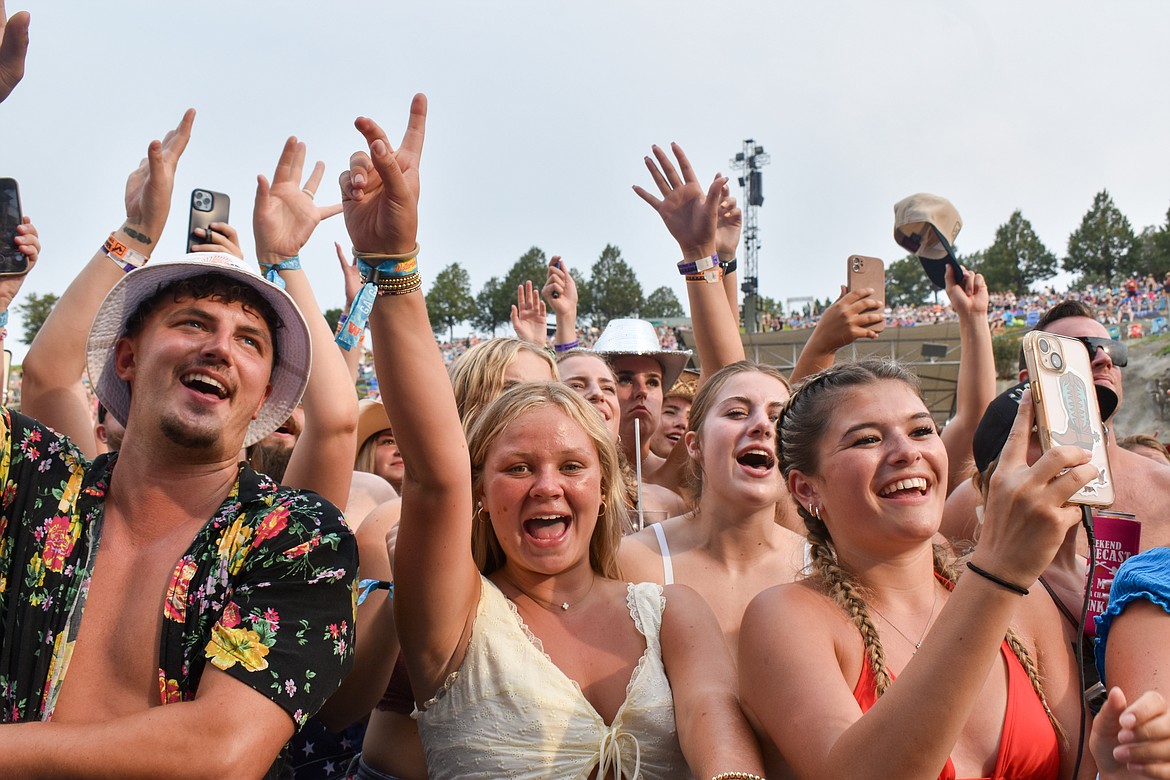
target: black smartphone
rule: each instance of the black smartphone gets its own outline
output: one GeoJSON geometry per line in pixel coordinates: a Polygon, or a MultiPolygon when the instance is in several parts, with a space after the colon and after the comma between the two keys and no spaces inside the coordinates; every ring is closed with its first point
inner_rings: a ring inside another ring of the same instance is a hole
{"type": "Polygon", "coordinates": [[[28,257],[16,246],[17,228],[22,222],[23,215],[21,209],[18,187],[16,181],[11,178],[0,178],[0,276],[18,276],[28,272],[28,257]]]}
{"type": "Polygon", "coordinates": [[[210,243],[207,237],[199,238],[194,233],[195,229],[200,228],[208,231],[211,223],[216,222],[228,223],[230,199],[226,194],[203,189],[196,189],[192,191],[188,232],[187,253],[194,252],[193,246],[201,244],[210,243]]]}

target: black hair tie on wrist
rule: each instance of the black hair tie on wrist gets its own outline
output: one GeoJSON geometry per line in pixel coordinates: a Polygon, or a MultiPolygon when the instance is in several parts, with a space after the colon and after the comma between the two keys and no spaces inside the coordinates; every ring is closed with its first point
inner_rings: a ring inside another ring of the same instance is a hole
{"type": "Polygon", "coordinates": [[[998,585],[1022,596],[1029,595],[1029,590],[1001,578],[987,571],[968,561],[965,565],[973,572],[998,585]]]}

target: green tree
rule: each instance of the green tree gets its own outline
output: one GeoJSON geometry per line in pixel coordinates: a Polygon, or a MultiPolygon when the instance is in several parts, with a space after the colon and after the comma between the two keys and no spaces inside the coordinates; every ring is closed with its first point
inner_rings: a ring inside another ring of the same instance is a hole
{"type": "Polygon", "coordinates": [[[1083,218],[1081,224],[1069,237],[1067,255],[1063,262],[1063,269],[1080,274],[1080,281],[1092,283],[1103,282],[1110,286],[1131,272],[1132,257],[1137,241],[1129,221],[1114,204],[1107,190],[1103,190],[1095,196],[1092,206],[1083,218]]]}
{"type": "Polygon", "coordinates": [[[470,319],[471,325],[481,332],[491,332],[494,337],[499,326],[510,322],[509,294],[514,303],[514,287],[510,293],[498,277],[492,277],[486,281],[481,289],[475,296],[475,313],[470,319]]]}
{"type": "Polygon", "coordinates": [[[324,311],[323,315],[331,329],[336,333],[342,312],[342,309],[338,308],[332,308],[324,311]]]}
{"type": "Polygon", "coordinates": [[[784,311],[782,303],[778,300],[765,296],[758,296],[757,301],[757,312],[769,314],[774,317],[783,315],[784,311]]]}
{"type": "Polygon", "coordinates": [[[888,306],[916,306],[924,304],[931,300],[936,289],[930,281],[922,267],[920,260],[915,255],[909,255],[904,258],[893,262],[887,267],[886,278],[886,301],[888,306]]]}
{"type": "Polygon", "coordinates": [[[1136,269],[1144,273],[1153,273],[1160,282],[1165,274],[1170,271],[1170,212],[1168,212],[1166,224],[1159,226],[1149,226],[1144,229],[1139,236],[1134,258],[1134,265],[1136,269]]]}
{"type": "Polygon", "coordinates": [[[510,312],[510,306],[516,303],[516,288],[531,280],[537,289],[543,287],[548,273],[548,260],[543,250],[537,247],[533,246],[522,255],[512,266],[503,280],[503,286],[511,292],[507,314],[510,312]]]}
{"type": "Polygon", "coordinates": [[[660,319],[684,317],[685,313],[681,304],[673,290],[665,285],[652,291],[645,301],[641,309],[642,316],[649,319],[660,319]]]}
{"type": "Polygon", "coordinates": [[[493,277],[475,297],[476,304],[479,309],[478,314],[471,318],[472,324],[481,331],[490,331],[495,334],[497,327],[510,323],[510,309],[516,302],[517,287],[531,280],[536,288],[542,287],[547,277],[547,259],[543,250],[533,246],[516,261],[502,279],[493,277]]]}
{"type": "Polygon", "coordinates": [[[42,295],[35,293],[28,293],[24,301],[16,307],[21,316],[23,324],[23,333],[21,341],[30,346],[58,300],[59,296],[53,293],[49,293],[42,295]]]}
{"type": "Polygon", "coordinates": [[[1057,270],[1057,257],[1042,243],[1030,223],[1017,208],[1011,215],[1008,221],[997,228],[993,244],[986,250],[979,271],[985,276],[989,289],[997,291],[1013,291],[1018,295],[1026,295],[1033,283],[1053,277],[1057,270]]]}
{"type": "Polygon", "coordinates": [[[643,304],[643,296],[642,289],[631,267],[622,259],[620,250],[615,246],[607,244],[592,267],[590,281],[591,319],[594,325],[602,327],[612,319],[638,316],[643,304]]]}
{"type": "Polygon", "coordinates": [[[442,270],[436,275],[430,290],[426,295],[426,301],[431,327],[438,335],[444,327],[448,332],[448,338],[453,340],[453,329],[456,324],[472,319],[476,313],[476,300],[472,297],[470,278],[465,268],[458,264],[453,263],[442,270]]]}

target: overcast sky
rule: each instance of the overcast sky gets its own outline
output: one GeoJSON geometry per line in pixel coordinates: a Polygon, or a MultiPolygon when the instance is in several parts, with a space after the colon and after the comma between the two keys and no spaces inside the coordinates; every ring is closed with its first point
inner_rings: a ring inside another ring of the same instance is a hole
{"type": "MultiPolygon", "coordinates": [[[[270,176],[285,137],[295,133],[328,168],[321,198],[339,198],[335,177],[362,140],[351,121],[362,113],[381,121],[397,144],[414,91],[430,96],[420,229],[424,282],[452,262],[465,266],[476,290],[534,244],[587,272],[606,243],[617,245],[648,291],[667,282],[685,302],[676,246],[655,214],[629,188],[650,183],[641,160],[652,144],[682,143],[705,182],[722,170],[750,136],[770,154],[760,215],[760,288],[770,297],[835,296],[851,252],[897,260],[903,254],[892,240],[892,204],[907,194],[929,190],[952,199],[966,222],[957,244],[963,253],[986,247],[1013,210],[1019,207],[1058,256],[1097,192],[1106,187],[1136,229],[1164,222],[1170,199],[1170,102],[1157,95],[1169,72],[1170,4],[1160,2],[862,0],[812,3],[597,0],[590,2],[451,2],[208,0],[196,3],[8,0],[8,13],[25,8],[33,13],[27,77],[0,109],[0,175],[18,179],[25,210],[39,227],[45,249],[24,291],[59,292],[123,218],[123,184],[151,141],[176,124],[186,106],[198,109],[193,139],[178,171],[171,221],[156,256],[181,252],[192,188],[225,191],[252,258],[250,219],[257,172],[270,176]]],[[[342,289],[331,242],[347,240],[338,217],[320,227],[303,256],[324,308],[341,305],[342,289]]],[[[21,359],[20,322],[14,311],[8,345],[21,359]]]]}

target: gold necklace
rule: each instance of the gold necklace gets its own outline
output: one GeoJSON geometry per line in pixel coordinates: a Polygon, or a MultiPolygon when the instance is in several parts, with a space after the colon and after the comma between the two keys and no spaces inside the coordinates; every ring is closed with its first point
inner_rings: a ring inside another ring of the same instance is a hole
{"type": "MultiPolygon", "coordinates": [[[[520,587],[514,582],[509,579],[509,583],[520,593],[546,609],[551,610],[558,606],[563,611],[568,611],[571,606],[570,601],[563,601],[559,605],[537,598],[520,587]]],[[[598,576],[594,573],[587,590],[582,594],[580,598],[575,600],[578,605],[589,595],[598,576]]]]}
{"type": "Polygon", "coordinates": [[[914,646],[914,650],[911,655],[915,655],[917,651],[921,646],[926,634],[930,627],[937,607],[939,593],[936,585],[934,589],[934,598],[928,619],[920,636],[917,642],[913,640],[894,624],[875,606],[871,605],[873,609],[882,619],[908,642],[914,646]]]}

